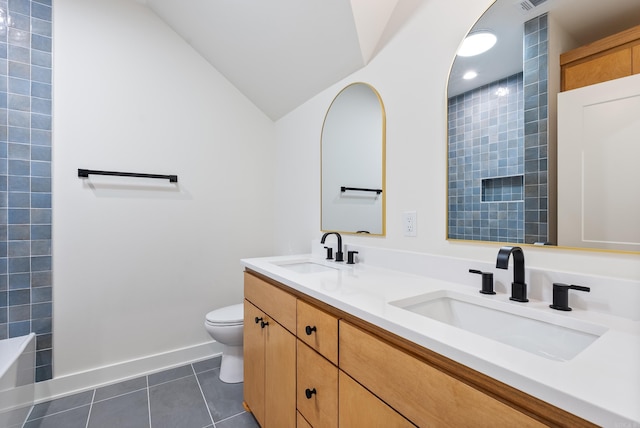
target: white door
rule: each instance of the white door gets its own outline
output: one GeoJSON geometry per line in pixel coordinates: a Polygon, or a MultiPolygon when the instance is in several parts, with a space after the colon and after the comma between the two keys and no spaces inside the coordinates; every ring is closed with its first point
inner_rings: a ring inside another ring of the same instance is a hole
{"type": "Polygon", "coordinates": [[[558,142],[557,149],[558,171],[558,245],[634,251],[640,251],[640,74],[565,92],[558,94],[558,142]]]}

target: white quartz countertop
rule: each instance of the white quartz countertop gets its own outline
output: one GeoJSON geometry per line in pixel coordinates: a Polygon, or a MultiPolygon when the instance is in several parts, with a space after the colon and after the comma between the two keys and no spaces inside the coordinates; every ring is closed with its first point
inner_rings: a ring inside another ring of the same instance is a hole
{"type": "Polygon", "coordinates": [[[364,263],[349,265],[315,258],[311,255],[297,255],[246,259],[241,260],[244,267],[264,275],[303,293],[467,366],[596,424],[608,427],[640,426],[640,322],[597,312],[575,309],[569,313],[549,309],[549,302],[531,299],[527,304],[510,301],[508,294],[484,295],[478,293],[480,282],[477,288],[436,279],[368,265],[364,263]],[[448,290],[482,299],[498,301],[517,307],[525,314],[540,310],[547,317],[569,317],[583,324],[591,324],[606,331],[579,354],[567,361],[556,361],[522,350],[411,312],[389,303],[438,290],[448,290]],[[313,261],[315,267],[322,265],[332,269],[290,269],[286,264],[313,261]]]}

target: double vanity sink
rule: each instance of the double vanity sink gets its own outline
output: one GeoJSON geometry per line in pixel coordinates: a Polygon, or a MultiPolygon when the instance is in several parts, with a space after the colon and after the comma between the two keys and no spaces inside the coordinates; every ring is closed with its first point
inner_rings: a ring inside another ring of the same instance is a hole
{"type": "Polygon", "coordinates": [[[640,423],[640,368],[640,322],[579,309],[567,313],[548,308],[550,302],[532,299],[527,303],[511,302],[507,293],[488,295],[478,293],[480,288],[363,264],[347,265],[308,256],[286,256],[242,260],[245,268],[266,276],[282,284],[407,340],[599,425],[640,423]]]}

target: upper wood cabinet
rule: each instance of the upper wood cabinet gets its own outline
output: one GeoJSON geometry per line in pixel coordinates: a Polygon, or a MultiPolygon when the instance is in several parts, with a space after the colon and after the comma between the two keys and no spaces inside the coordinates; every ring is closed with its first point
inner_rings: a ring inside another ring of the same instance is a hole
{"type": "Polygon", "coordinates": [[[564,53],[560,56],[561,74],[561,90],[565,91],[640,73],[640,25],[589,44],[564,53]]]}

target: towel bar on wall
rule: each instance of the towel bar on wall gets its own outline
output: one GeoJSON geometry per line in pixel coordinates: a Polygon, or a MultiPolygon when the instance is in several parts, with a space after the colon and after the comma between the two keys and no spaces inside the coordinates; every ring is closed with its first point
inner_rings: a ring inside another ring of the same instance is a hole
{"type": "Polygon", "coordinates": [[[116,176],[135,177],[146,178],[163,179],[167,179],[171,182],[178,182],[178,178],[177,175],[164,175],[156,174],[134,173],[125,172],[107,171],[94,170],[82,169],[78,169],[78,177],[86,178],[90,175],[101,175],[116,176]]]}
{"type": "Polygon", "coordinates": [[[343,193],[346,191],[357,191],[374,192],[379,195],[380,194],[381,194],[383,190],[381,189],[375,189],[361,188],[349,187],[341,186],[341,192],[343,193]]]}

